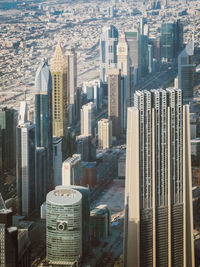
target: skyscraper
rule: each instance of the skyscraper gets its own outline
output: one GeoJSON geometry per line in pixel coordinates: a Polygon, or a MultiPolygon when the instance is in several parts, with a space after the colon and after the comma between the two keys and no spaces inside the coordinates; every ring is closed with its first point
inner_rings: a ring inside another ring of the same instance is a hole
{"type": "Polygon", "coordinates": [[[121,74],[123,77],[124,97],[122,94],[122,100],[125,100],[122,103],[121,108],[122,106],[122,111],[124,115],[122,122],[122,127],[125,131],[126,127],[126,115],[127,107],[131,105],[131,95],[130,76],[130,71],[129,58],[129,54],[128,45],[126,41],[125,33],[122,33],[117,46],[117,59],[118,69],[122,70],[121,71],[121,74]]]}
{"type": "Polygon", "coordinates": [[[26,102],[21,102],[20,108],[19,119],[19,123],[17,127],[17,156],[16,163],[17,185],[17,193],[18,197],[19,213],[23,215],[28,216],[35,208],[35,202],[36,202],[35,198],[36,176],[35,172],[36,160],[36,140],[35,125],[31,123],[27,120],[27,106],[26,102]]]}
{"type": "Polygon", "coordinates": [[[72,157],[67,158],[63,163],[62,166],[62,185],[68,185],[66,186],[75,185],[79,185],[81,184],[82,174],[81,155],[82,154],[73,154],[72,157]]]}
{"type": "Polygon", "coordinates": [[[195,68],[195,64],[192,64],[192,57],[194,54],[194,39],[192,39],[186,46],[184,50],[179,54],[178,59],[178,88],[180,88],[183,92],[183,99],[187,101],[189,101],[192,97],[193,99],[194,76],[195,68]]]}
{"type": "Polygon", "coordinates": [[[54,186],[61,185],[62,183],[62,138],[59,138],[53,137],[53,164],[54,182],[54,186]]]}
{"type": "Polygon", "coordinates": [[[14,168],[15,168],[16,160],[16,136],[17,116],[17,111],[13,109],[10,109],[6,107],[2,106],[0,106],[0,172],[14,168]]]}
{"type": "Polygon", "coordinates": [[[112,121],[107,119],[100,119],[102,120],[98,121],[98,145],[99,147],[104,149],[109,148],[112,146],[112,121]]]}
{"type": "Polygon", "coordinates": [[[81,135],[86,135],[84,136],[92,135],[93,137],[94,133],[94,129],[95,117],[95,113],[96,109],[94,104],[93,102],[89,102],[89,103],[82,106],[81,113],[81,135]]]}
{"type": "Polygon", "coordinates": [[[140,78],[141,74],[141,67],[140,48],[140,35],[138,30],[132,30],[134,31],[129,31],[125,32],[125,34],[126,40],[128,44],[129,54],[129,62],[131,70],[130,73],[130,84],[131,88],[134,88],[134,86],[140,78]]]}
{"type": "Polygon", "coordinates": [[[50,64],[52,79],[52,85],[53,89],[52,94],[52,100],[53,132],[53,136],[58,137],[62,137],[64,141],[63,142],[63,151],[65,155],[67,153],[66,140],[67,136],[68,118],[68,107],[67,90],[68,86],[67,81],[67,59],[64,53],[60,43],[58,43],[53,57],[50,64]]]}
{"type": "Polygon", "coordinates": [[[103,82],[106,82],[107,80],[107,75],[108,69],[112,69],[117,67],[117,52],[118,34],[118,30],[112,25],[108,26],[110,27],[104,27],[101,35],[100,42],[100,77],[103,82]]]}
{"type": "Polygon", "coordinates": [[[178,20],[174,22],[162,23],[161,30],[161,57],[165,59],[166,60],[174,60],[178,55],[183,48],[183,24],[179,21],[181,20],[178,20]]]}
{"type": "Polygon", "coordinates": [[[57,265],[70,266],[74,265],[78,263],[82,256],[82,194],[78,191],[70,188],[60,187],[52,191],[47,194],[46,203],[46,225],[47,247],[47,258],[50,263],[57,265]]]}
{"type": "Polygon", "coordinates": [[[189,266],[194,267],[193,221],[192,202],[191,173],[190,144],[189,113],[189,106],[182,106],[182,91],[179,89],[168,88],[166,91],[161,89],[148,91],[137,91],[134,96],[134,107],[128,109],[127,149],[126,170],[126,184],[125,197],[126,213],[124,253],[125,259],[125,266],[146,267],[155,266],[159,267],[168,266],[189,266]]]}
{"type": "Polygon", "coordinates": [[[112,135],[117,139],[121,138],[120,137],[121,131],[121,115],[122,117],[121,110],[121,70],[115,69],[108,71],[108,117],[112,122],[112,135]]]}
{"type": "Polygon", "coordinates": [[[66,52],[67,64],[67,88],[67,95],[68,105],[72,106],[71,107],[71,109],[69,109],[69,113],[72,112],[69,115],[69,124],[72,124],[77,117],[76,111],[76,107],[77,87],[77,55],[75,50],[73,47],[69,47],[66,52]]]}
{"type": "Polygon", "coordinates": [[[47,183],[52,183],[53,174],[52,161],[52,80],[50,70],[46,61],[43,59],[40,65],[37,70],[35,80],[35,113],[36,135],[36,141],[37,147],[43,147],[46,151],[46,166],[42,166],[46,169],[46,177],[44,177],[45,187],[47,189],[47,183]]]}

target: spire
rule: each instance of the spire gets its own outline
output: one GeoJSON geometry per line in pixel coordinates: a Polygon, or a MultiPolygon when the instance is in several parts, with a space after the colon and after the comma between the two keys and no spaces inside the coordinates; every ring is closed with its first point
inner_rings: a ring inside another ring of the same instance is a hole
{"type": "Polygon", "coordinates": [[[51,63],[51,71],[66,71],[67,69],[67,60],[62,47],[60,41],[59,41],[56,47],[55,52],[52,58],[51,63]]]}
{"type": "Polygon", "coordinates": [[[51,81],[50,70],[46,60],[44,59],[46,58],[42,58],[41,61],[41,62],[36,72],[35,81],[35,85],[36,93],[43,92],[48,92],[51,88],[51,81]]]}
{"type": "Polygon", "coordinates": [[[119,39],[119,42],[124,43],[126,43],[125,31],[123,30],[119,39]]]}

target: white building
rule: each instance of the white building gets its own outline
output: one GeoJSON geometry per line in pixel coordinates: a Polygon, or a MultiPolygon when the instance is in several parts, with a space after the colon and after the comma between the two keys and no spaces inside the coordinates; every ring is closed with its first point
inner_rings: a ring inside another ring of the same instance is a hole
{"type": "Polygon", "coordinates": [[[82,170],[81,159],[81,155],[79,154],[74,154],[73,156],[68,158],[63,162],[62,167],[62,185],[66,185],[68,186],[73,185],[79,185],[82,177],[82,170]]]}
{"type": "Polygon", "coordinates": [[[82,106],[81,113],[81,135],[87,136],[92,135],[94,135],[94,131],[95,115],[95,106],[93,102],[91,102],[87,104],[82,106]]]}
{"type": "Polygon", "coordinates": [[[98,145],[99,147],[104,149],[109,148],[112,146],[112,121],[108,119],[100,119],[102,120],[98,121],[98,145]]]}

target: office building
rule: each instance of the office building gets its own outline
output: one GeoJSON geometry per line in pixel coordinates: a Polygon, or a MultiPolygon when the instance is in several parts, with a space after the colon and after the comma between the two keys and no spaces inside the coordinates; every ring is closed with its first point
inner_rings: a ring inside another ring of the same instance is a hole
{"type": "Polygon", "coordinates": [[[162,23],[161,30],[161,57],[165,60],[169,61],[173,61],[178,55],[183,48],[183,24],[179,21],[181,20],[178,20],[174,22],[162,23]]]}
{"type": "Polygon", "coordinates": [[[74,185],[70,185],[72,186],[58,186],[54,189],[67,188],[72,189],[77,191],[81,193],[82,195],[82,250],[83,256],[87,255],[90,249],[89,243],[90,235],[90,189],[87,187],[80,186],[74,185]]]}
{"type": "Polygon", "coordinates": [[[108,205],[100,205],[98,206],[90,212],[90,231],[91,241],[95,241],[98,242],[107,238],[109,238],[108,237],[110,233],[110,212],[107,206],[108,205]]]}
{"type": "Polygon", "coordinates": [[[71,109],[69,111],[69,123],[70,125],[74,123],[74,122],[77,118],[76,110],[76,106],[77,88],[77,54],[74,47],[70,47],[66,50],[67,68],[67,84],[68,82],[67,95],[68,105],[72,106],[71,107],[71,109]]]}
{"type": "Polygon", "coordinates": [[[2,106],[0,106],[0,173],[5,171],[8,170],[15,168],[16,162],[16,136],[17,116],[17,111],[13,109],[10,109],[6,107],[2,106]]]}
{"type": "Polygon", "coordinates": [[[117,69],[113,69],[108,72],[108,117],[112,122],[112,134],[115,139],[119,139],[120,138],[121,130],[121,115],[122,117],[121,110],[121,71],[117,69]]]}
{"type": "Polygon", "coordinates": [[[134,107],[128,108],[128,118],[126,163],[125,216],[125,233],[124,252],[125,266],[133,266],[137,267],[152,266],[189,266],[194,267],[193,213],[192,208],[192,192],[190,140],[189,117],[189,106],[182,106],[182,91],[179,89],[169,88],[166,90],[161,89],[148,91],[136,91],[134,98],[134,107]]]}
{"type": "Polygon", "coordinates": [[[67,153],[67,149],[66,144],[68,121],[68,101],[67,97],[68,91],[67,92],[68,87],[67,80],[67,72],[68,68],[67,63],[67,59],[64,53],[60,43],[58,43],[50,65],[51,72],[52,78],[52,106],[53,128],[53,136],[60,138],[61,136],[63,139],[63,148],[62,146],[63,151],[63,155],[64,157],[67,153]]]}
{"type": "Polygon", "coordinates": [[[79,191],[70,188],[61,187],[52,191],[47,194],[46,203],[46,226],[47,258],[50,264],[60,265],[67,266],[71,266],[79,263],[82,256],[82,195],[79,191]]]}
{"type": "Polygon", "coordinates": [[[138,80],[141,76],[141,67],[140,48],[140,34],[138,30],[136,29],[137,30],[129,31],[125,32],[125,35],[128,46],[129,53],[129,57],[130,71],[130,88],[133,90],[138,80]]]}
{"type": "Polygon", "coordinates": [[[89,186],[90,190],[92,190],[97,184],[98,183],[97,178],[97,169],[96,162],[82,162],[82,176],[81,185],[84,186],[89,186]]]}
{"type": "Polygon", "coordinates": [[[178,88],[180,88],[183,92],[183,99],[185,102],[189,102],[193,97],[194,80],[195,66],[192,61],[192,58],[194,54],[194,39],[192,39],[186,46],[183,51],[179,54],[178,59],[178,88]]]}
{"type": "Polygon", "coordinates": [[[53,173],[54,177],[53,182],[54,187],[58,185],[62,185],[62,138],[59,138],[53,137],[53,173]]]}
{"type": "Polygon", "coordinates": [[[108,73],[107,73],[109,69],[112,69],[117,67],[117,52],[118,34],[118,30],[112,25],[103,27],[102,33],[100,39],[100,77],[103,82],[106,82],[108,73]]]}
{"type": "Polygon", "coordinates": [[[95,116],[96,109],[94,104],[93,102],[89,102],[89,103],[82,106],[81,113],[81,135],[87,136],[92,135],[90,136],[94,136],[95,116]]]}
{"type": "Polygon", "coordinates": [[[46,174],[46,177],[43,177],[45,185],[44,189],[47,188],[47,184],[52,183],[53,176],[52,159],[52,80],[50,70],[47,62],[43,59],[38,68],[36,73],[35,82],[35,113],[36,135],[36,141],[37,147],[43,147],[46,151],[46,167],[44,164],[42,168],[45,168],[43,175],[46,174]]]}
{"type": "Polygon", "coordinates": [[[88,162],[89,161],[95,161],[96,159],[96,146],[93,140],[92,141],[92,136],[88,136],[80,135],[81,136],[76,136],[76,152],[81,155],[81,160],[84,161],[88,162]]]}
{"type": "MultiPolygon", "coordinates": [[[[43,147],[36,147],[36,179],[35,186],[36,184],[35,197],[36,207],[39,208],[40,206],[45,200],[47,192],[47,189],[51,189],[48,187],[52,184],[47,182],[47,169],[51,167],[53,172],[53,166],[51,166],[47,165],[47,149],[43,147]]],[[[51,164],[53,163],[52,161],[51,164]]]]}
{"type": "Polygon", "coordinates": [[[1,195],[0,193],[0,266],[4,267],[8,266],[17,267],[18,259],[18,253],[17,232],[17,228],[12,226],[12,212],[11,210],[6,208],[5,204],[1,195]]]}
{"type": "Polygon", "coordinates": [[[75,185],[80,185],[82,177],[82,170],[81,159],[81,155],[79,154],[75,154],[68,158],[63,162],[62,167],[62,185],[68,185],[66,186],[75,185]]]}
{"type": "Polygon", "coordinates": [[[104,149],[109,148],[112,146],[112,121],[107,119],[100,119],[102,120],[98,121],[98,145],[99,147],[104,149]]]}
{"type": "Polygon", "coordinates": [[[131,90],[132,88],[130,86],[130,73],[129,56],[129,52],[128,45],[126,41],[125,33],[123,32],[119,40],[117,47],[117,55],[118,69],[122,70],[121,71],[122,80],[122,84],[121,86],[124,90],[121,91],[122,95],[121,96],[121,108],[123,116],[122,117],[121,126],[124,131],[125,131],[126,127],[126,115],[127,107],[131,105],[131,90]]]}
{"type": "Polygon", "coordinates": [[[27,118],[28,111],[26,102],[21,102],[20,107],[19,119],[19,123],[17,127],[17,155],[16,164],[17,186],[17,190],[19,210],[19,214],[27,216],[35,209],[35,204],[36,174],[36,130],[35,125],[28,121],[27,118]]]}
{"type": "Polygon", "coordinates": [[[83,82],[83,91],[87,96],[87,101],[92,102],[93,102],[96,107],[97,112],[98,111],[102,108],[103,102],[103,89],[101,80],[90,80],[92,81],[83,82]]]}

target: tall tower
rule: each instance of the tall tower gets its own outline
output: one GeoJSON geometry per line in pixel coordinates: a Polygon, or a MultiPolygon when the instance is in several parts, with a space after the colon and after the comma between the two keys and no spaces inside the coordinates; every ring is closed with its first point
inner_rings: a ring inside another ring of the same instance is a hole
{"type": "Polygon", "coordinates": [[[102,120],[98,121],[98,145],[99,147],[104,149],[109,148],[112,146],[112,121],[107,119],[100,119],[102,120]]]}
{"type": "Polygon", "coordinates": [[[47,156],[46,167],[46,173],[47,177],[45,178],[46,182],[52,182],[52,82],[50,70],[46,61],[43,59],[40,65],[37,70],[35,80],[35,113],[36,135],[36,142],[38,147],[43,147],[46,151],[47,156]]]}
{"type": "Polygon", "coordinates": [[[161,89],[148,91],[136,91],[134,98],[134,107],[128,109],[127,149],[126,170],[126,185],[125,196],[126,214],[124,251],[125,261],[125,266],[147,267],[181,266],[185,267],[189,266],[194,267],[193,221],[192,202],[191,173],[190,142],[189,106],[182,106],[182,91],[179,89],[168,88],[166,91],[161,89]]]}
{"type": "Polygon", "coordinates": [[[18,115],[17,111],[11,108],[10,109],[4,106],[0,106],[0,172],[14,168],[15,168],[16,162],[16,136],[17,116],[18,115]]]}
{"type": "Polygon", "coordinates": [[[128,45],[126,41],[125,34],[124,32],[123,32],[119,40],[117,47],[117,59],[118,69],[121,69],[121,74],[123,77],[124,85],[123,83],[124,89],[124,97],[121,98],[124,100],[124,103],[122,103],[124,117],[123,120],[123,124],[122,126],[125,131],[126,127],[126,115],[127,107],[131,106],[131,96],[130,77],[130,73],[129,58],[129,54],[128,45]]]}
{"type": "Polygon", "coordinates": [[[35,125],[27,120],[27,106],[26,102],[21,102],[20,106],[19,123],[17,127],[17,156],[16,163],[17,185],[17,190],[19,209],[19,213],[23,215],[28,216],[35,208],[35,204],[36,200],[35,199],[36,177],[35,173],[36,159],[36,142],[35,125]]]}
{"type": "Polygon", "coordinates": [[[94,131],[95,115],[95,106],[93,102],[89,102],[89,103],[82,106],[81,113],[81,135],[87,136],[89,135],[93,136],[94,135],[94,131]]]}
{"type": "Polygon", "coordinates": [[[122,114],[121,109],[121,70],[115,69],[108,71],[108,117],[112,122],[112,133],[115,138],[118,139],[120,138],[121,130],[121,119],[122,114]]]}
{"type": "Polygon", "coordinates": [[[76,100],[77,94],[77,55],[75,50],[73,47],[69,47],[66,52],[67,64],[68,67],[67,71],[68,75],[68,82],[67,80],[68,86],[68,90],[67,88],[68,93],[67,97],[68,101],[68,105],[72,106],[71,107],[71,114],[69,114],[69,124],[73,124],[74,121],[77,117],[76,111],[77,99],[76,100]]]}
{"type": "Polygon", "coordinates": [[[192,64],[192,57],[194,54],[194,39],[192,39],[186,46],[184,50],[179,54],[178,59],[178,88],[180,88],[183,92],[183,99],[187,101],[194,97],[193,96],[194,80],[195,64],[192,64]]]}
{"type": "Polygon", "coordinates": [[[53,136],[58,137],[62,137],[64,141],[63,142],[63,148],[64,154],[65,154],[67,150],[66,145],[68,121],[68,109],[67,88],[68,88],[67,83],[67,59],[64,53],[60,43],[58,43],[53,58],[52,58],[50,66],[52,78],[52,85],[53,89],[52,94],[52,105],[53,127],[53,136]]]}
{"type": "Polygon", "coordinates": [[[112,25],[108,26],[110,27],[104,27],[101,35],[100,42],[100,77],[103,82],[106,82],[107,80],[107,75],[108,69],[112,69],[117,67],[117,52],[118,34],[118,30],[112,25]]]}

